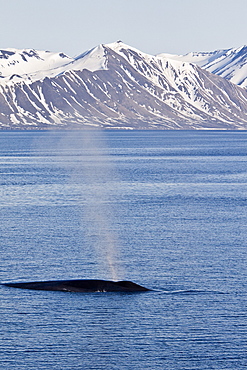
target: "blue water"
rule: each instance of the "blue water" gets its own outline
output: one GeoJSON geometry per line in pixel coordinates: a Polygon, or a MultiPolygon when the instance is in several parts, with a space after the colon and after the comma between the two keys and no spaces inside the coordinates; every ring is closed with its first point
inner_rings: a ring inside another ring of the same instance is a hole
{"type": "Polygon", "coordinates": [[[246,275],[247,247],[247,132],[189,131],[177,131],[31,132],[0,132],[0,237],[1,243],[0,282],[79,278],[108,279],[128,279],[155,290],[136,294],[110,293],[74,293],[22,290],[0,286],[1,302],[0,369],[36,370],[111,369],[147,369],[188,370],[216,369],[239,370],[247,368],[247,280],[246,275]]]}

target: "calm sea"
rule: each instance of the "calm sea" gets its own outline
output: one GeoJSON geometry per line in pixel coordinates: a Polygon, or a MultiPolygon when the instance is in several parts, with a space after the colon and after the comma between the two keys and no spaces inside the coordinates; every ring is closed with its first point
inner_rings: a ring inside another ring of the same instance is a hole
{"type": "Polygon", "coordinates": [[[0,286],[1,301],[0,316],[0,369],[56,370],[92,369],[141,370],[145,369],[180,370],[225,369],[239,370],[247,368],[247,137],[247,131],[120,131],[16,132],[0,132],[0,237],[1,243],[0,282],[60,279],[117,279],[131,280],[155,291],[135,294],[111,293],[73,293],[23,290],[0,286]]]}

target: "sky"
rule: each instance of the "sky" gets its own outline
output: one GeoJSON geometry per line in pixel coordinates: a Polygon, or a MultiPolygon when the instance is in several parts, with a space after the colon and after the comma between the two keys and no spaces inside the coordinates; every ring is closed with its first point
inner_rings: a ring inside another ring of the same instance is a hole
{"type": "Polygon", "coordinates": [[[57,52],[63,52],[72,57],[77,55],[100,44],[106,44],[120,40],[129,45],[149,54],[155,55],[160,53],[185,54],[191,51],[210,51],[242,46],[247,44],[247,24],[246,20],[247,8],[247,0],[209,0],[205,1],[197,0],[0,0],[0,49],[8,48],[46,50],[57,52]]]}

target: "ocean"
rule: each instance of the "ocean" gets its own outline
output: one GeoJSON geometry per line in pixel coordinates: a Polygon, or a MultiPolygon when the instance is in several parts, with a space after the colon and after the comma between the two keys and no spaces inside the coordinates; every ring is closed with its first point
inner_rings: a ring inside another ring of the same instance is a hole
{"type": "Polygon", "coordinates": [[[78,279],[130,280],[153,290],[140,293],[97,292],[83,293],[23,290],[0,285],[1,302],[0,307],[1,332],[0,337],[0,368],[4,370],[21,370],[128,369],[197,370],[216,369],[239,370],[247,368],[247,280],[246,276],[247,244],[247,131],[80,131],[0,131],[0,238],[1,242],[0,283],[9,282],[78,279]]]}

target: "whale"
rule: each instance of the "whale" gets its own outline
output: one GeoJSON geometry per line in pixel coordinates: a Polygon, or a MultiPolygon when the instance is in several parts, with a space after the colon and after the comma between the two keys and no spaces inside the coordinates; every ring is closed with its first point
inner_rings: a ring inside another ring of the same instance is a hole
{"type": "Polygon", "coordinates": [[[36,290],[56,291],[73,292],[136,292],[146,292],[151,290],[138,284],[131,281],[116,281],[88,279],[78,279],[76,280],[56,280],[46,281],[24,282],[14,282],[4,283],[5,286],[14,288],[36,290]]]}

